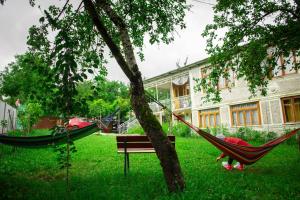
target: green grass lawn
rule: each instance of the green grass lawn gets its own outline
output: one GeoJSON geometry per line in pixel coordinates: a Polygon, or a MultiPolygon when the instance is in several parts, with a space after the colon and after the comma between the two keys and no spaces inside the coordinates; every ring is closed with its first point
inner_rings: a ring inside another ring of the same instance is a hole
{"type": "MultiPolygon", "coordinates": [[[[280,199],[300,199],[300,154],[296,145],[292,146],[284,144],[277,147],[255,164],[246,168],[244,172],[234,170],[230,172],[226,171],[221,167],[221,163],[214,160],[221,152],[202,138],[176,138],[176,147],[185,177],[187,187],[183,193],[169,194],[167,190],[158,160],[154,154],[138,154],[130,155],[130,173],[126,178],[123,174],[123,154],[116,154],[116,142],[114,136],[92,135],[75,142],[78,152],[72,155],[71,182],[71,191],[69,195],[70,199],[151,199],[280,199]]],[[[52,148],[40,149],[26,149],[18,148],[13,153],[13,148],[0,146],[1,155],[0,160],[0,199],[66,199],[65,170],[60,170],[56,160],[57,155],[52,148]]]]}

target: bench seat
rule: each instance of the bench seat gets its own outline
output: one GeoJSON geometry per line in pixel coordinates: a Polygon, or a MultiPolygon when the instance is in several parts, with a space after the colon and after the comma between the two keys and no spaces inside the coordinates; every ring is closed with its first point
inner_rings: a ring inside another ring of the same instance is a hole
{"type": "MultiPolygon", "coordinates": [[[[132,153],[155,153],[155,151],[147,135],[119,135],[116,137],[117,143],[117,152],[120,153],[124,153],[124,171],[125,177],[129,169],[129,154],[132,153]]],[[[175,148],[175,136],[170,135],[168,138],[175,148]]]]}

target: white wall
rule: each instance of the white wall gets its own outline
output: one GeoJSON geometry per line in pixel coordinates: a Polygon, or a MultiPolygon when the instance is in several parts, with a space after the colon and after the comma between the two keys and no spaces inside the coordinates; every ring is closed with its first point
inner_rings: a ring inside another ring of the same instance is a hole
{"type": "Polygon", "coordinates": [[[0,134],[3,133],[7,133],[8,130],[12,130],[16,128],[16,124],[17,112],[15,108],[11,106],[4,102],[0,101],[0,121],[5,120],[7,120],[8,124],[9,125],[5,128],[2,128],[0,125],[0,134]]]}

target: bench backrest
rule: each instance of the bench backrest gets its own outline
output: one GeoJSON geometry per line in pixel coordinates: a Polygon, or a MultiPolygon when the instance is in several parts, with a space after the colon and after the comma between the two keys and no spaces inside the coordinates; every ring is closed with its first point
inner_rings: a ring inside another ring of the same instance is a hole
{"type": "MultiPolygon", "coordinates": [[[[152,143],[150,141],[148,137],[149,136],[141,135],[122,135],[116,137],[118,151],[123,150],[126,148],[129,152],[131,148],[136,150],[139,149],[153,149],[152,143]]],[[[175,146],[175,136],[171,136],[171,135],[167,137],[174,146],[175,146]]]]}

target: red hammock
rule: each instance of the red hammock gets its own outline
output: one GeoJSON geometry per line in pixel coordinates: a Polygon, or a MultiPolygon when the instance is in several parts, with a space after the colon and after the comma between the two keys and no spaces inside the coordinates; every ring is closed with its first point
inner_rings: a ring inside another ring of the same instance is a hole
{"type": "Polygon", "coordinates": [[[271,150],[278,145],[297,133],[300,129],[300,128],[294,130],[287,134],[283,135],[280,137],[270,141],[267,143],[258,147],[249,146],[245,146],[228,143],[196,127],[179,116],[174,113],[172,113],[176,118],[188,126],[211,143],[212,144],[222,151],[227,155],[242,163],[249,165],[254,163],[264,156],[265,155],[271,150]]]}
{"type": "Polygon", "coordinates": [[[215,146],[227,155],[233,158],[241,163],[249,165],[254,163],[264,156],[265,155],[271,150],[278,145],[291,137],[297,133],[300,129],[300,128],[294,130],[287,134],[283,135],[280,137],[270,141],[263,145],[257,147],[249,146],[245,146],[234,144],[229,143],[222,140],[202,130],[197,127],[186,121],[181,117],[177,115],[171,111],[164,105],[158,101],[153,97],[149,94],[145,95],[152,101],[156,102],[156,103],[164,109],[168,110],[179,120],[188,126],[215,146]]]}

